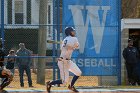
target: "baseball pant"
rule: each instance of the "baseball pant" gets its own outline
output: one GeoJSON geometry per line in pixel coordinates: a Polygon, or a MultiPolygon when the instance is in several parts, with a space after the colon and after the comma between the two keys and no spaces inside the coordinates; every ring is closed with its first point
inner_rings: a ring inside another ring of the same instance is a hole
{"type": "Polygon", "coordinates": [[[67,84],[69,81],[69,71],[73,73],[73,74],[77,76],[81,76],[82,73],[78,66],[72,61],[70,60],[64,60],[62,61],[58,61],[58,66],[60,70],[60,74],[63,84],[67,84]]]}

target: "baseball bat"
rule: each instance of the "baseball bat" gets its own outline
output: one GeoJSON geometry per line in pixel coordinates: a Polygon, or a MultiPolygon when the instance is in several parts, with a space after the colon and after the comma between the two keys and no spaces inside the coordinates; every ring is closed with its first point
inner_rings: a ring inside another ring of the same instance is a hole
{"type": "Polygon", "coordinates": [[[52,40],[47,40],[47,44],[48,43],[60,44],[62,43],[62,41],[58,41],[52,40]]]}

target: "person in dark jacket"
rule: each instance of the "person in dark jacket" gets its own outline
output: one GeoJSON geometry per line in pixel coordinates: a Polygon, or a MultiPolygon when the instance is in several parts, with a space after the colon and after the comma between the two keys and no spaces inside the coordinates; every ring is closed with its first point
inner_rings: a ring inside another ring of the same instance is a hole
{"type": "Polygon", "coordinates": [[[30,68],[31,62],[31,57],[30,59],[31,53],[31,51],[25,48],[25,44],[24,43],[20,43],[19,46],[20,48],[17,50],[16,55],[17,55],[16,62],[19,68],[20,83],[20,86],[23,87],[24,87],[24,83],[23,79],[24,71],[26,72],[28,79],[28,83],[29,87],[34,87],[32,85],[31,72],[30,68]]]}
{"type": "Polygon", "coordinates": [[[139,54],[137,48],[133,46],[133,40],[132,39],[128,39],[128,45],[123,51],[123,56],[125,60],[125,62],[127,73],[128,81],[130,85],[135,85],[136,83],[135,76],[134,72],[135,74],[135,69],[138,62],[139,56],[139,54]]]}

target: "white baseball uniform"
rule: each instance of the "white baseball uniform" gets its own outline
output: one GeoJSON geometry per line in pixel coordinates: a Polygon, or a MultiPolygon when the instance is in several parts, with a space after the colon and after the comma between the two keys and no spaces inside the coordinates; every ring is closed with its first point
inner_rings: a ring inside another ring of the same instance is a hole
{"type": "Polygon", "coordinates": [[[63,84],[64,84],[68,83],[69,79],[69,71],[73,73],[77,76],[80,76],[82,72],[81,71],[78,67],[71,59],[72,53],[74,50],[79,48],[79,43],[77,38],[76,37],[68,36],[63,40],[63,41],[61,45],[61,54],[59,59],[61,60],[58,60],[58,66],[60,70],[60,73],[63,84]]]}

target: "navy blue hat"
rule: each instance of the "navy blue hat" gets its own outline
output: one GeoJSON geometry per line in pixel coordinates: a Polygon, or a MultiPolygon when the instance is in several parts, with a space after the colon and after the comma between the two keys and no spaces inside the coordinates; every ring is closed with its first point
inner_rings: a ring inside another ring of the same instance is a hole
{"type": "Polygon", "coordinates": [[[72,27],[67,27],[66,26],[65,31],[66,36],[72,35],[71,34],[71,32],[76,30],[72,27]]]}

